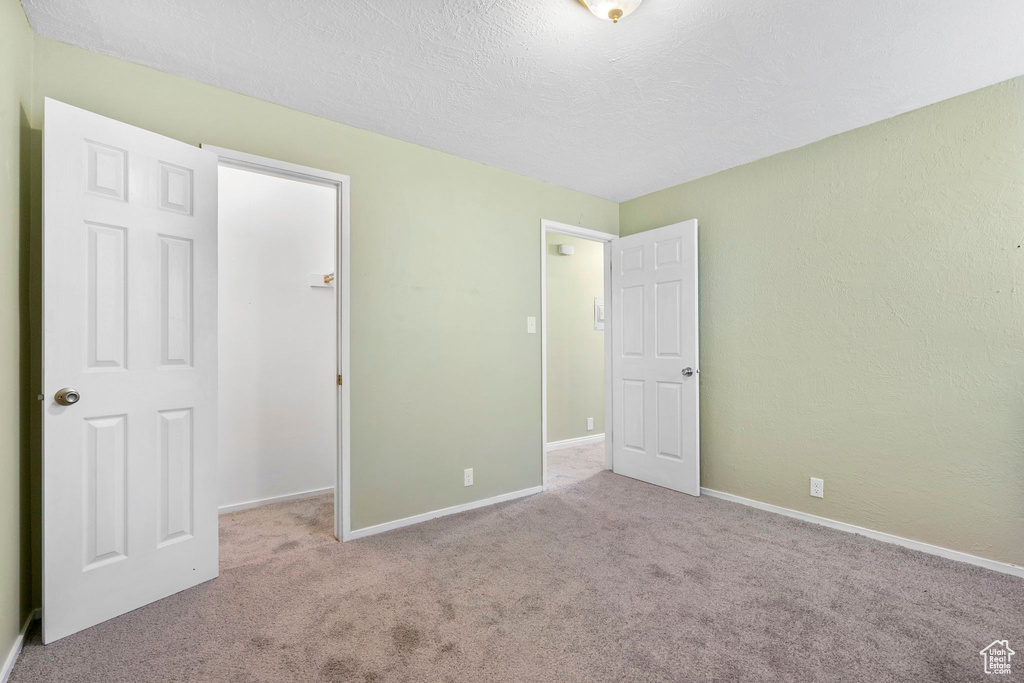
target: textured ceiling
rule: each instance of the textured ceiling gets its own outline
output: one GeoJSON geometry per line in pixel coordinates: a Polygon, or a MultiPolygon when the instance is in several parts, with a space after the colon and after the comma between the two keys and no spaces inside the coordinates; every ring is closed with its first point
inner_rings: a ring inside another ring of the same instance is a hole
{"type": "Polygon", "coordinates": [[[23,0],[32,28],[41,35],[613,200],[620,201],[786,150],[1024,73],[1024,0],[648,0],[618,26],[592,17],[576,0],[23,0]]]}

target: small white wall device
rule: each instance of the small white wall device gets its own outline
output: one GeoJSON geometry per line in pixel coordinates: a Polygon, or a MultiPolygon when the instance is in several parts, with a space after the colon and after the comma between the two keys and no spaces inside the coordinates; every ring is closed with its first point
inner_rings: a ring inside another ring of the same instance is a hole
{"type": "Polygon", "coordinates": [[[594,329],[597,331],[604,331],[605,327],[605,312],[604,297],[595,297],[594,302],[594,329]]]}
{"type": "Polygon", "coordinates": [[[572,256],[574,253],[574,246],[570,245],[563,244],[558,246],[558,254],[565,256],[572,256]]]}

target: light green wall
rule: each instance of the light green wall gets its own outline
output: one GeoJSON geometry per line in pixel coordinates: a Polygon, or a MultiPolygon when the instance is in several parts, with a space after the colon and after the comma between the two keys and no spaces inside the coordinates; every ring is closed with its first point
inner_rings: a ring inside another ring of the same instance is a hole
{"type": "Polygon", "coordinates": [[[703,486],[998,560],[1024,565],[1024,246],[1024,79],[1016,79],[794,150],[624,203],[619,217],[624,235],[695,217],[699,219],[701,371],[701,461],[703,486]],[[808,496],[808,477],[825,478],[825,499],[808,496]]]}
{"type": "Polygon", "coordinates": [[[542,217],[617,233],[618,208],[615,203],[302,113],[46,39],[35,38],[35,99],[40,113],[42,97],[50,97],[193,144],[206,143],[351,175],[352,181],[352,349],[352,524],[356,529],[541,484],[540,336],[526,334],[525,318],[540,315],[540,262],[536,239],[542,217]],[[474,468],[475,486],[463,487],[463,468],[474,468]]]}
{"type": "Polygon", "coordinates": [[[0,666],[10,650],[31,607],[28,519],[29,509],[27,456],[22,419],[24,412],[22,384],[26,353],[26,249],[29,218],[27,149],[28,145],[28,109],[31,105],[32,35],[18,0],[1,0],[0,5],[0,666]]]}
{"type": "Polygon", "coordinates": [[[604,297],[604,243],[548,232],[547,239],[547,268],[548,442],[604,433],[604,333],[594,329],[594,297],[604,297]],[[575,249],[573,256],[559,256],[557,249],[560,244],[572,245],[575,249]],[[594,430],[588,431],[586,427],[588,417],[594,417],[594,430]]]}

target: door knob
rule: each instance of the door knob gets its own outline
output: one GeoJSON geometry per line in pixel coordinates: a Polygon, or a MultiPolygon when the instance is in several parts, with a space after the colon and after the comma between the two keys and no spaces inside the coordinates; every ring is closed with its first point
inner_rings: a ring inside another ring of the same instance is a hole
{"type": "Polygon", "coordinates": [[[77,390],[70,388],[63,388],[56,393],[55,400],[59,405],[68,406],[75,404],[80,400],[80,395],[77,390]]]}
{"type": "Polygon", "coordinates": [[[700,371],[696,371],[691,367],[687,367],[682,370],[682,374],[687,377],[693,376],[694,374],[699,372],[700,371]]]}

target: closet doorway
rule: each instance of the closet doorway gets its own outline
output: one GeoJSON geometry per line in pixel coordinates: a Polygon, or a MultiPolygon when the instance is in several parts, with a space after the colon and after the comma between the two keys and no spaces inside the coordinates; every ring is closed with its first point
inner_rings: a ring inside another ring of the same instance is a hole
{"type": "Polygon", "coordinates": [[[347,536],[348,390],[345,379],[348,361],[348,177],[204,145],[219,156],[218,283],[219,402],[218,503],[221,514],[221,566],[247,562],[255,556],[286,551],[347,536]]]}

